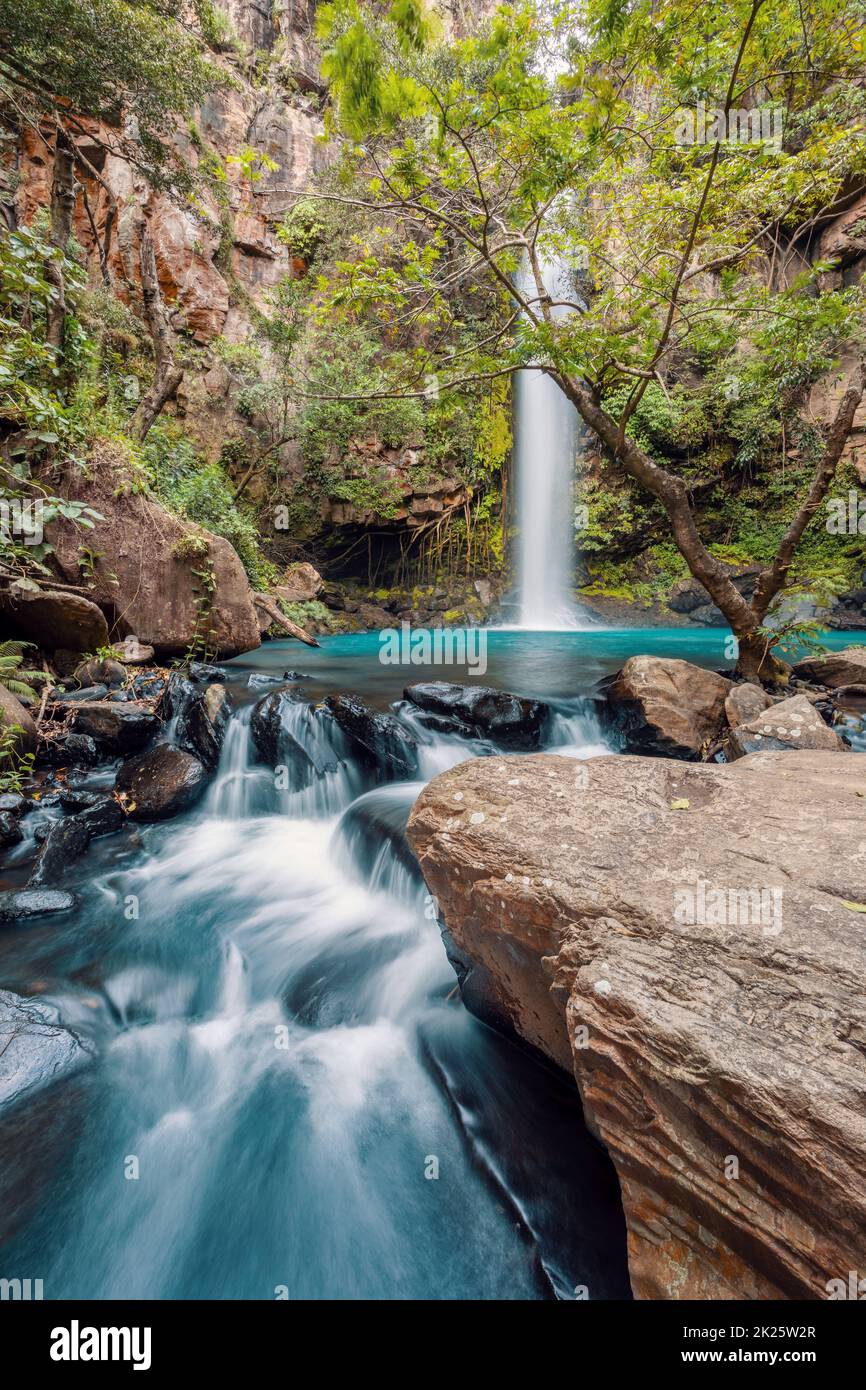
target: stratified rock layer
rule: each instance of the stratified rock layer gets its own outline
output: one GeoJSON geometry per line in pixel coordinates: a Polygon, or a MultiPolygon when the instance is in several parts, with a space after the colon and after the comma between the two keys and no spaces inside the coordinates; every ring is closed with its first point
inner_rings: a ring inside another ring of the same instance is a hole
{"type": "Polygon", "coordinates": [[[621,756],[579,762],[548,755],[471,760],[437,777],[422,793],[410,817],[409,837],[445,924],[464,989],[477,1008],[565,1067],[573,1068],[589,1122],[610,1151],[622,1182],[633,1289],[643,1299],[826,1298],[828,1281],[863,1267],[866,1206],[862,1175],[866,1154],[866,917],[866,755],[807,752],[756,753],[729,766],[621,756]]]}

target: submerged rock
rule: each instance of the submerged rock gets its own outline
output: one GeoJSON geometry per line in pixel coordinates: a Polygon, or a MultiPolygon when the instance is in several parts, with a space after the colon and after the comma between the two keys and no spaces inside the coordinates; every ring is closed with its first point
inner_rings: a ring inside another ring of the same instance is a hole
{"type": "Polygon", "coordinates": [[[260,760],[271,768],[287,767],[291,789],[299,790],[311,785],[315,779],[338,767],[339,760],[314,717],[310,704],[300,690],[280,688],[259,700],[253,708],[250,727],[252,741],[260,760]]]}
{"type": "Polygon", "coordinates": [[[458,733],[468,737],[486,737],[505,748],[536,749],[551,711],[545,703],[488,687],[459,685],[445,682],[414,683],[404,690],[404,698],[425,714],[425,724],[442,732],[458,733]]]}
{"type": "Polygon", "coordinates": [[[678,757],[690,760],[699,758],[704,745],[718,736],[725,718],[725,701],[734,684],[729,679],[685,661],[641,655],[629,658],[621,670],[605,684],[604,690],[613,721],[625,738],[628,751],[678,757]]]}
{"type": "Polygon", "coordinates": [[[8,1106],[22,1097],[73,1071],[92,1057],[93,1047],[72,1031],[59,1024],[59,1010],[43,1001],[23,997],[8,991],[0,990],[0,1107],[8,1106]]]}
{"type": "Polygon", "coordinates": [[[828,726],[806,696],[800,695],[776,703],[749,720],[738,725],[730,731],[725,742],[726,754],[731,761],[756,752],[791,749],[825,749],[829,751],[846,751],[846,745],[836,732],[828,726]]]}
{"type": "Polygon", "coordinates": [[[408,837],[483,1010],[562,1067],[573,1070],[590,1125],[607,1147],[618,1169],[629,1233],[632,1289],[641,1298],[825,1298],[829,1281],[861,1266],[866,1209],[862,1172],[866,1156],[866,930],[866,755],[807,752],[759,753],[725,766],[615,755],[576,764],[555,756],[469,760],[436,778],[421,794],[410,816],[408,837]]]}
{"type": "Polygon", "coordinates": [[[418,763],[417,742],[392,714],[375,711],[357,696],[350,694],[329,695],[323,704],[333,717],[360,762],[385,778],[408,779],[417,775],[418,763]]]}
{"type": "Polygon", "coordinates": [[[39,888],[27,888],[17,891],[0,892],[0,921],[14,921],[61,912],[69,911],[77,905],[77,898],[73,893],[39,888]]]}
{"type": "Polygon", "coordinates": [[[168,744],[162,744],[125,762],[118,771],[115,787],[118,792],[125,795],[127,813],[130,819],[148,821],[170,818],[186,810],[196,802],[204,791],[208,781],[208,772],[200,761],[187,751],[168,744]]]}

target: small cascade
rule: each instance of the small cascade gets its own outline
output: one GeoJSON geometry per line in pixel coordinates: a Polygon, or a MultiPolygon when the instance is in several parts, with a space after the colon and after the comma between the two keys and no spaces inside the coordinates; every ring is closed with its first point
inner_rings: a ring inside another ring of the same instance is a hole
{"type": "Polygon", "coordinates": [[[584,759],[609,754],[613,751],[603,730],[596,710],[591,701],[584,698],[579,698],[568,702],[560,702],[553,707],[553,715],[545,742],[545,751],[554,752],[561,755],[584,759]]]}
{"type": "Polygon", "coordinates": [[[269,770],[253,762],[250,729],[251,709],[239,711],[230,721],[225,736],[217,775],[209,792],[206,808],[211,815],[223,819],[237,820],[274,808],[272,793],[274,789],[273,776],[269,770]]]}
{"type": "Polygon", "coordinates": [[[275,769],[265,766],[257,758],[250,727],[251,709],[242,710],[232,718],[226,733],[218,771],[207,798],[206,811],[214,817],[236,820],[272,812],[318,820],[336,815],[364,789],[364,775],[347,756],[339,729],[330,721],[319,719],[309,705],[299,702],[282,705],[283,739],[280,762],[275,769]]]}
{"type": "Polygon", "coordinates": [[[404,782],[373,789],[356,799],[339,818],[333,839],[334,852],[342,861],[351,863],[371,890],[387,892],[404,903],[416,902],[424,892],[423,882],[418,865],[405,839],[405,826],[412,806],[423,788],[424,782],[404,782]]]}
{"type": "MultiPolygon", "coordinates": [[[[17,1212],[9,1268],[38,1268],[59,1298],[255,1298],[284,1282],[294,1299],[514,1299],[564,1297],[589,1278],[598,1297],[622,1295],[625,1285],[624,1231],[615,1180],[590,1140],[581,1141],[578,1099],[531,1061],[513,1063],[510,1046],[462,1010],[431,898],[404,835],[422,780],[374,782],[394,766],[383,746],[381,767],[353,756],[335,719],[305,701],[284,701],[280,712],[278,769],[257,762],[250,706],[236,711],[229,722],[216,775],[203,803],[188,816],[143,831],[141,848],[116,860],[90,885],[86,940],[100,943],[81,985],[81,935],[60,935],[61,961],[37,973],[63,983],[53,997],[65,1019],[99,1044],[100,1059],[82,1093],[72,1149],[26,1213],[17,1212]],[[147,1182],[118,1185],[118,1153],[138,1154],[147,1182]],[[425,1183],[425,1155],[436,1155],[447,1182],[425,1183]]],[[[495,750],[488,742],[425,729],[407,706],[393,711],[417,744],[422,778],[495,750]]],[[[582,756],[604,750],[589,702],[558,705],[549,733],[555,750],[582,756]]],[[[0,1148],[0,1175],[13,1167],[9,1152],[0,1148]]],[[[66,1147],[70,1133],[60,1114],[57,1132],[66,1147]]]]}
{"type": "Polygon", "coordinates": [[[432,730],[424,724],[419,710],[407,701],[401,701],[394,706],[394,712],[402,724],[406,726],[418,745],[418,764],[419,776],[425,782],[454,766],[473,757],[496,751],[480,740],[469,740],[456,734],[446,734],[432,730]]]}

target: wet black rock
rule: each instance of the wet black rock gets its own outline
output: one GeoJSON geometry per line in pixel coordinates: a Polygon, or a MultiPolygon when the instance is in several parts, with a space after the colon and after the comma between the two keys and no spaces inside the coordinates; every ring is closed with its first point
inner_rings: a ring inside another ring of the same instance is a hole
{"type": "Polygon", "coordinates": [[[85,825],[90,833],[91,839],[114,833],[122,827],[125,817],[118,802],[111,794],[71,789],[60,794],[60,804],[67,815],[74,816],[76,822],[85,825]]]}
{"type": "Polygon", "coordinates": [[[134,677],[131,684],[132,697],[140,699],[155,699],[162,696],[168,683],[165,677],[155,672],[142,672],[134,677]]]}
{"type": "Polygon", "coordinates": [[[324,703],[361,763],[384,778],[412,778],[418,775],[418,743],[401,723],[391,714],[375,711],[357,696],[350,694],[329,695],[324,703]]]}
{"type": "Polygon", "coordinates": [[[174,672],[169,680],[162,701],[161,712],[164,718],[173,722],[172,742],[194,755],[211,771],[216,768],[232,709],[232,704],[224,685],[220,682],[200,683],[179,672],[174,672]]]}
{"type": "Polygon", "coordinates": [[[167,721],[182,720],[200,693],[196,683],[183,673],[176,671],[171,674],[165,688],[160,705],[160,715],[167,721]]]}
{"type": "Polygon", "coordinates": [[[118,792],[125,795],[127,813],[131,819],[147,821],[168,819],[186,810],[198,800],[205,790],[208,780],[208,772],[201,762],[187,751],[168,744],[161,744],[146,752],[125,762],[118,771],[115,787],[118,792]]]}
{"type": "Polygon", "coordinates": [[[20,793],[10,793],[0,794],[0,813],[7,813],[17,817],[34,809],[34,803],[27,797],[20,793]]]}
{"type": "Polygon", "coordinates": [[[223,667],[194,661],[189,664],[189,674],[193,681],[200,682],[223,682],[230,678],[230,672],[223,667]]]}
{"type": "Polygon", "coordinates": [[[69,864],[82,855],[87,848],[91,837],[91,832],[87,824],[79,816],[53,822],[43,842],[30,877],[28,886],[40,887],[53,884],[62,876],[69,864]]]}
{"type": "Polygon", "coordinates": [[[307,673],[302,673],[291,669],[283,672],[283,679],[291,683],[299,682],[305,679],[312,679],[307,673]]]}
{"type": "Polygon", "coordinates": [[[122,704],[106,703],[86,703],[75,707],[73,729],[74,733],[92,738],[101,752],[107,755],[126,755],[143,749],[160,727],[160,719],[141,705],[132,702],[122,704]]]}
{"type": "Polygon", "coordinates": [[[72,892],[30,887],[21,890],[0,892],[0,921],[16,921],[72,910],[77,904],[77,896],[72,892]]]}
{"type": "Polygon", "coordinates": [[[65,691],[56,697],[58,703],[64,704],[103,700],[108,694],[108,687],[104,684],[99,684],[78,689],[65,691]]]}
{"type": "Polygon", "coordinates": [[[24,1095],[44,1086],[77,1068],[90,1058],[94,1048],[75,1033],[60,1024],[58,1010],[44,1001],[23,997],[3,989],[0,993],[0,1107],[7,1107],[24,1095]]]}
{"type": "Polygon", "coordinates": [[[232,707],[227,691],[221,683],[211,683],[205,690],[198,693],[180,721],[176,737],[178,744],[193,752],[210,772],[216,769],[230,718],[232,707]]]}
{"type": "Polygon", "coordinates": [[[404,690],[404,698],[422,712],[422,723],[441,732],[488,738],[502,748],[527,750],[537,748],[550,716],[550,707],[544,703],[487,687],[467,686],[442,682],[412,684],[404,690]]]}
{"type": "Polygon", "coordinates": [[[96,741],[88,735],[80,733],[69,733],[56,739],[46,740],[40,745],[37,755],[37,763],[42,766],[55,767],[78,766],[91,767],[100,761],[100,753],[96,741]]]}
{"type": "Polygon", "coordinates": [[[11,812],[0,811],[0,848],[6,848],[23,840],[23,833],[19,824],[19,819],[11,812]]]}

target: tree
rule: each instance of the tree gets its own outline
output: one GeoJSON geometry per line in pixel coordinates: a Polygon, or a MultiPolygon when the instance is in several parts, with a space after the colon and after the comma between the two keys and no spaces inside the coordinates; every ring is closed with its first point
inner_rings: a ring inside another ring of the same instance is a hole
{"type": "MultiPolygon", "coordinates": [[[[106,283],[117,209],[113,191],[82,146],[120,156],[139,170],[153,186],[176,192],[190,189],[193,177],[174,137],[178,117],[188,112],[210,89],[227,81],[226,73],[210,59],[205,45],[217,25],[211,0],[89,0],[0,0],[0,119],[8,128],[28,124],[53,160],[50,215],[50,241],[60,254],[45,261],[45,273],[51,284],[46,339],[56,358],[62,395],[65,336],[68,319],[64,258],[72,236],[76,194],[76,171],[94,179],[106,193],[110,208],[100,237],[82,184],[82,193],[106,283]]],[[[137,413],[134,429],[141,438],[184,375],[174,364],[171,338],[162,311],[151,242],[145,230],[140,255],[144,312],[154,342],[155,381],[137,413]]]]}
{"type": "Polygon", "coordinates": [[[418,0],[395,0],[387,12],[337,0],[318,12],[326,74],[336,106],[331,121],[345,135],[346,190],[321,195],[364,211],[372,230],[357,255],[320,284],[317,311],[373,321],[382,333],[381,394],[425,394],[432,376],[447,391],[534,364],[551,375],[626,474],[662,508],[681,556],[728,620],[739,642],[739,670],[750,678],[781,674],[763,618],[788,579],[795,549],[828,492],[865,388],[861,290],[843,285],[813,253],[821,227],[862,189],[866,163],[862,77],[863,6],[842,10],[830,0],[735,0],[723,10],[647,0],[586,0],[547,11],[520,3],[501,6],[476,36],[444,40],[418,0]],[[853,346],[857,357],[831,422],[814,447],[812,478],[749,602],[699,534],[689,477],[638,441],[635,424],[648,389],[671,393],[681,372],[710,357],[714,373],[737,371],[744,347],[760,371],[781,373],[777,420],[783,435],[812,383],[853,346]],[[482,331],[461,314],[466,295],[494,285],[502,301],[496,327],[482,331]],[[417,335],[414,354],[389,357],[388,342],[409,325],[417,335]],[[555,289],[544,267],[553,261],[569,270],[571,288],[555,289]],[[364,191],[352,185],[364,171],[364,191]]]}

